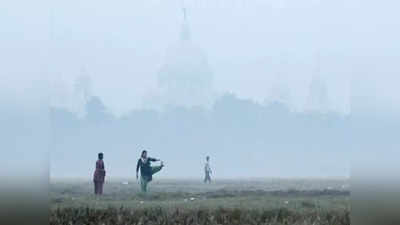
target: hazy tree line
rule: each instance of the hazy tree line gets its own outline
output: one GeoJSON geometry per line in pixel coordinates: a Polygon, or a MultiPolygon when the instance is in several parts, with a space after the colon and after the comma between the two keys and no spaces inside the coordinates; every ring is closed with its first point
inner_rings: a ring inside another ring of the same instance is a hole
{"type": "Polygon", "coordinates": [[[88,176],[92,173],[93,165],[97,152],[104,152],[109,174],[116,176],[132,175],[135,161],[141,149],[145,148],[150,150],[150,154],[165,159],[167,166],[163,176],[172,177],[196,177],[202,174],[202,164],[206,155],[211,155],[216,176],[226,177],[299,176],[349,176],[351,158],[358,153],[363,139],[368,137],[371,121],[360,116],[313,112],[305,113],[291,112],[284,104],[278,103],[263,105],[231,95],[224,95],[215,101],[213,107],[209,110],[199,107],[186,108],[182,107],[168,107],[163,111],[139,109],[119,118],[113,116],[98,97],[91,97],[86,106],[86,117],[80,118],[65,109],[51,108],[51,121],[53,132],[51,172],[55,176],[88,176]]]}

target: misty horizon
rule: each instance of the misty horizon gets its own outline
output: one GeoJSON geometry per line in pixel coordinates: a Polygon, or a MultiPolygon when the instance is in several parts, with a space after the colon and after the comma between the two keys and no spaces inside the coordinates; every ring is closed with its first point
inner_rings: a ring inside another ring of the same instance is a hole
{"type": "Polygon", "coordinates": [[[349,176],[351,159],[376,159],[377,151],[396,151],[398,144],[394,135],[399,123],[400,102],[398,57],[399,53],[397,9],[400,3],[380,4],[372,2],[311,0],[299,2],[294,0],[248,1],[120,1],[72,1],[56,3],[43,1],[48,7],[26,1],[24,7],[14,2],[7,3],[7,10],[0,10],[0,24],[3,30],[0,40],[2,69],[0,87],[0,105],[2,125],[3,146],[9,171],[23,171],[43,162],[50,151],[50,166],[59,166],[50,174],[91,176],[95,156],[99,150],[107,151],[105,159],[113,176],[132,174],[123,168],[130,169],[142,148],[147,148],[156,156],[165,158],[171,171],[164,172],[166,177],[185,176],[200,173],[204,155],[215,152],[212,162],[221,177],[248,176],[255,170],[259,177],[294,176],[349,176]],[[184,166],[197,165],[180,174],[177,157],[181,151],[194,154],[184,166]],[[255,165],[246,162],[247,169],[241,170],[236,166],[249,152],[255,165]],[[68,165],[75,160],[80,164],[68,172],[68,165]],[[40,158],[40,163],[30,163],[30,158],[40,158]],[[291,165],[281,171],[280,166],[286,162],[291,165]],[[95,105],[92,112],[87,112],[89,103],[95,105]],[[19,162],[22,166],[13,166],[13,161],[19,162]]]}

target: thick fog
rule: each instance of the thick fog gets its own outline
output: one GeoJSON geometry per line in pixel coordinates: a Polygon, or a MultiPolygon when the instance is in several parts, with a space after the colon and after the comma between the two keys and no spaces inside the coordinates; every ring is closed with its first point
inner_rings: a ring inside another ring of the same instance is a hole
{"type": "Polygon", "coordinates": [[[83,1],[70,1],[8,2],[0,10],[0,99],[2,151],[7,174],[39,164],[46,170],[50,151],[50,174],[55,177],[91,177],[98,152],[104,152],[107,172],[109,177],[132,176],[141,150],[148,149],[150,156],[164,159],[166,166],[160,177],[202,177],[205,156],[209,155],[216,177],[349,177],[352,160],[369,162],[382,155],[398,156],[399,145],[395,135],[400,123],[399,56],[400,19],[396,10],[400,4],[391,1],[265,0],[246,1],[242,0],[177,0],[165,1],[153,0],[83,1]]]}

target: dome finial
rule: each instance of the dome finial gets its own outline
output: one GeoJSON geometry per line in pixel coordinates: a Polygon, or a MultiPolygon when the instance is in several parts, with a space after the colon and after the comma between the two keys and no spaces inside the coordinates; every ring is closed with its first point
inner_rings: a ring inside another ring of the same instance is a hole
{"type": "Polygon", "coordinates": [[[181,35],[181,40],[190,40],[191,38],[190,31],[187,19],[187,14],[186,7],[184,6],[182,7],[183,15],[183,21],[181,35]]]}
{"type": "Polygon", "coordinates": [[[187,19],[186,13],[186,9],[184,5],[182,9],[183,11],[184,21],[188,20],[187,19]]]}

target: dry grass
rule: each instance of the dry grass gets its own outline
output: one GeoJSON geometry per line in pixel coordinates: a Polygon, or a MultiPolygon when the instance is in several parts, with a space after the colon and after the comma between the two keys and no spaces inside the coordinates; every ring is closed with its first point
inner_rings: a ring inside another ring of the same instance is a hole
{"type": "Polygon", "coordinates": [[[316,181],[316,183],[308,182],[283,183],[280,187],[271,181],[255,183],[237,183],[227,182],[199,188],[201,184],[191,183],[180,181],[168,182],[164,181],[156,184],[156,190],[144,196],[137,192],[134,185],[123,185],[119,182],[109,183],[108,193],[99,198],[93,196],[90,183],[69,182],[52,184],[51,193],[51,209],[50,224],[57,225],[64,224],[68,225],[109,224],[125,225],[134,224],[188,224],[205,224],[209,225],[226,224],[232,225],[239,224],[263,224],[278,225],[282,224],[305,225],[349,225],[349,203],[350,191],[341,188],[343,181],[316,181]],[[277,188],[271,189],[271,185],[276,185],[277,188]],[[306,185],[312,188],[300,188],[306,185]],[[337,189],[328,188],[323,187],[337,187],[337,189]],[[196,199],[192,202],[190,198],[196,199]]]}
{"type": "Polygon", "coordinates": [[[313,211],[305,213],[301,213],[282,208],[271,210],[256,210],[228,209],[220,208],[215,210],[203,209],[192,210],[188,209],[178,209],[170,210],[161,208],[141,209],[110,208],[106,209],[80,208],[66,208],[51,211],[50,222],[51,225],[69,224],[95,224],[114,225],[147,224],[151,225],[162,224],[185,224],[189,225],[202,224],[214,225],[221,224],[231,225],[238,224],[271,224],[278,225],[282,224],[321,225],[350,225],[349,211],[313,211]]]}

